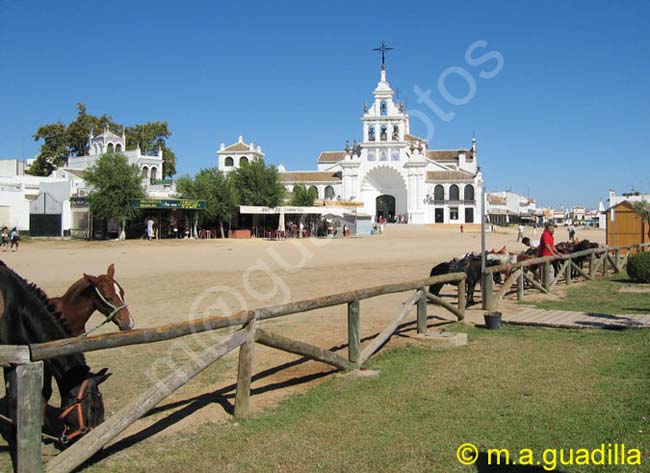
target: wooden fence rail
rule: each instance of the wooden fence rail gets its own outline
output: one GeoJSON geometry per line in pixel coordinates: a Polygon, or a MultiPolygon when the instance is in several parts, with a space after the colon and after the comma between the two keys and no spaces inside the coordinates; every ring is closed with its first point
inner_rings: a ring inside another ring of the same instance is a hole
{"type": "Polygon", "coordinates": [[[17,413],[17,436],[20,441],[17,451],[17,471],[33,473],[44,471],[51,473],[66,473],[72,471],[91,457],[156,405],[213,363],[239,347],[239,360],[234,414],[243,417],[249,412],[255,343],[307,357],[346,370],[358,368],[383,346],[406,319],[413,308],[417,308],[417,333],[424,334],[427,329],[426,300],[432,299],[456,315],[460,321],[464,318],[466,273],[453,273],[419,280],[373,287],[275,306],[170,324],[148,329],[142,329],[83,338],[66,339],[26,346],[0,346],[0,364],[18,367],[9,381],[21,396],[14,409],[17,413]],[[241,325],[239,330],[193,356],[190,360],[130,402],[92,431],[51,460],[42,469],[40,449],[40,391],[43,360],[66,355],[169,340],[183,336],[241,325]],[[259,327],[259,321],[329,307],[347,304],[348,314],[348,360],[330,350],[268,332],[259,327]],[[362,350],[360,341],[361,323],[360,301],[378,296],[412,291],[416,291],[406,302],[397,317],[362,350]],[[458,287],[458,307],[428,293],[428,286],[438,283],[456,283],[458,287]]]}
{"type": "Polygon", "coordinates": [[[585,279],[593,279],[600,270],[605,277],[611,269],[614,273],[622,272],[629,257],[634,251],[639,252],[650,247],[650,243],[590,249],[565,255],[533,258],[514,264],[507,264],[486,268],[483,274],[482,282],[485,286],[483,308],[487,310],[494,310],[498,308],[499,304],[511,289],[516,284],[517,301],[522,301],[525,296],[526,283],[543,293],[550,293],[557,285],[562,277],[566,285],[570,285],[573,281],[574,272],[585,279]],[[498,291],[494,291],[493,273],[509,273],[509,276],[498,291]],[[590,267],[587,271],[575,264],[577,258],[586,259],[590,267]],[[554,276],[550,268],[553,263],[557,264],[557,271],[554,276]],[[528,269],[533,266],[538,268],[538,275],[528,269]],[[621,256],[621,250],[625,250],[625,254],[621,256]]]}

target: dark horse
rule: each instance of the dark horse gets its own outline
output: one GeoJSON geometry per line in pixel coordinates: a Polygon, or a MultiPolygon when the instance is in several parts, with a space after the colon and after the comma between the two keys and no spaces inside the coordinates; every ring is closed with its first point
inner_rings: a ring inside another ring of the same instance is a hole
{"type": "MultiPolygon", "coordinates": [[[[28,283],[0,261],[0,344],[9,345],[26,345],[66,338],[68,334],[58,317],[53,311],[44,292],[34,285],[28,283]]],[[[91,373],[82,354],[63,356],[46,360],[45,364],[56,380],[60,392],[62,412],[59,417],[65,427],[59,438],[64,445],[81,436],[102,422],[104,417],[104,406],[98,386],[110,376],[105,369],[96,374],[91,373]]],[[[7,390],[8,417],[16,420],[16,385],[11,385],[7,390]]],[[[15,432],[12,428],[8,435],[12,459],[15,465],[15,432]]],[[[11,370],[5,367],[5,380],[11,370]]]]}
{"type": "MultiPolygon", "coordinates": [[[[474,294],[476,284],[481,281],[481,259],[480,255],[467,255],[461,259],[456,259],[438,264],[431,269],[430,276],[434,276],[458,272],[464,272],[467,274],[466,285],[466,306],[474,305],[474,294]]],[[[440,283],[430,285],[429,292],[436,296],[438,296],[442,287],[446,284],[458,285],[455,281],[450,283],[440,283]]],[[[486,267],[496,266],[502,264],[498,261],[492,261],[486,260],[486,267]]],[[[500,273],[494,273],[495,281],[500,282],[500,273]]]]}

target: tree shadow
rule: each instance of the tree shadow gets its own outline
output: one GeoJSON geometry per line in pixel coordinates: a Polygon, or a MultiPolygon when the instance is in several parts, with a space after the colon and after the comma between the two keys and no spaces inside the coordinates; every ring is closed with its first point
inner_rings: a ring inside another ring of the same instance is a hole
{"type": "Polygon", "coordinates": [[[537,465],[530,466],[528,465],[506,465],[506,457],[500,457],[499,465],[489,463],[495,463],[496,459],[493,454],[490,459],[487,452],[479,452],[478,459],[474,465],[476,468],[477,473],[546,473],[551,472],[558,473],[562,473],[561,470],[555,469],[547,469],[550,465],[545,465],[541,462],[537,465]]]}

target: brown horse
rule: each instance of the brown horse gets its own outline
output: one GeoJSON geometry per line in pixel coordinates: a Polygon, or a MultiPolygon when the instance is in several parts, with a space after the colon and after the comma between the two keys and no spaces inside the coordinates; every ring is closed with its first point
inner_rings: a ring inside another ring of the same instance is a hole
{"type": "Polygon", "coordinates": [[[64,319],[71,336],[79,336],[85,333],[85,326],[88,320],[95,311],[102,313],[107,318],[102,324],[113,321],[121,330],[131,330],[134,326],[134,322],[124,301],[124,290],[115,279],[115,269],[113,263],[108,267],[107,274],[96,276],[86,274],[72,285],[63,296],[48,299],[54,305],[55,311],[60,313],[64,319]]]}

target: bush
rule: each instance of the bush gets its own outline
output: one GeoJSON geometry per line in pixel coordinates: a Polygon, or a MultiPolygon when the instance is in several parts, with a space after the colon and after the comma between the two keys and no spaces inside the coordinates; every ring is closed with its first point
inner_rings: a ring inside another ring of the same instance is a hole
{"type": "Polygon", "coordinates": [[[650,252],[642,252],[629,257],[627,264],[627,272],[629,276],[633,281],[641,283],[650,283],[650,252]]]}

